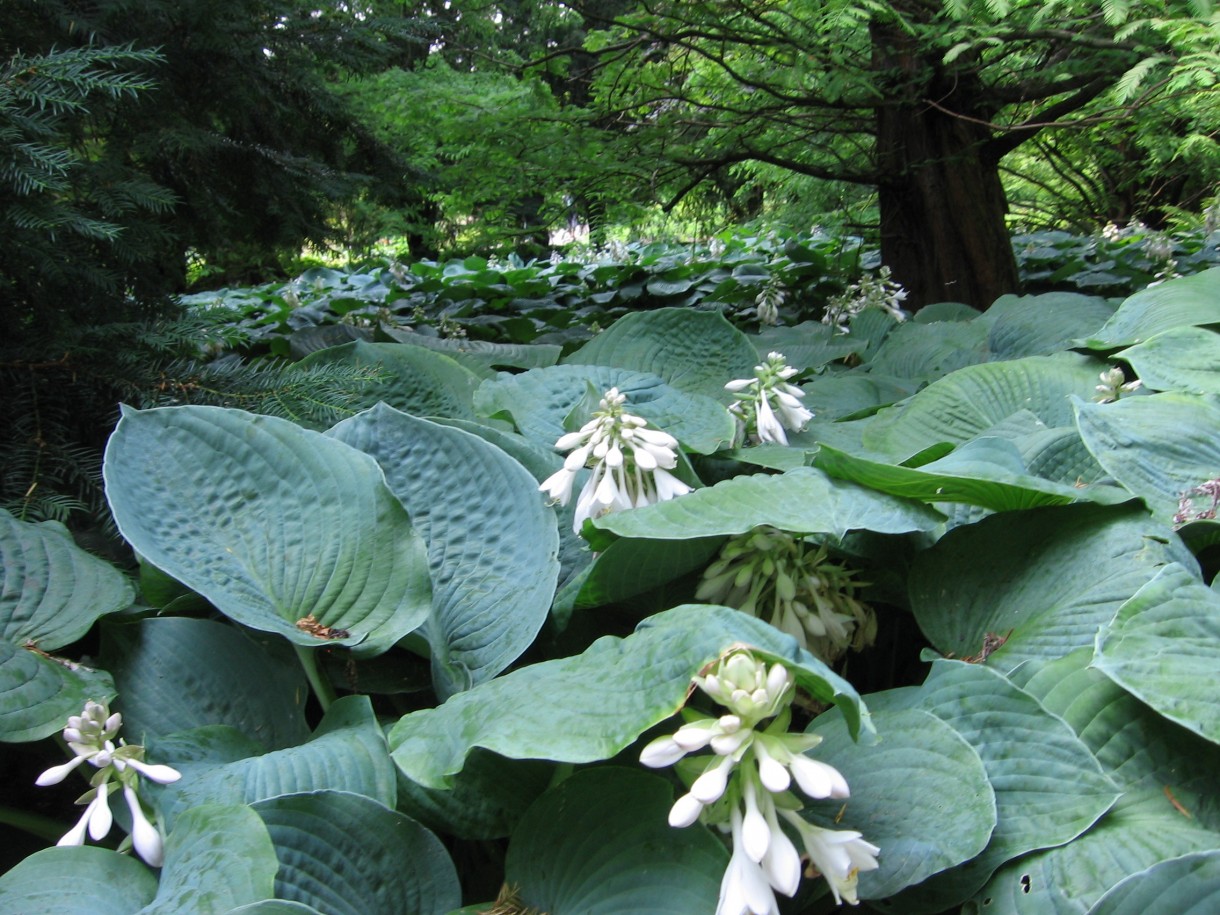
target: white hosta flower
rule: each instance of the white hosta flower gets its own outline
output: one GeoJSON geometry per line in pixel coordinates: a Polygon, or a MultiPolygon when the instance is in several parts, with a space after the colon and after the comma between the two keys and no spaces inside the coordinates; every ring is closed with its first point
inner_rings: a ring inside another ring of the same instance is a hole
{"type": "Polygon", "coordinates": [[[136,851],[150,866],[160,867],[163,859],[163,842],[157,827],[146,817],[137,795],[139,779],[143,777],[161,784],[168,784],[180,779],[180,773],[169,766],[143,762],[144,748],[138,745],[130,745],[121,739],[115,744],[122,722],[120,714],[111,714],[105,704],[89,700],[80,716],[71,716],[62,736],[76,755],[70,762],[47,769],[35,780],[38,786],[48,786],[60,783],[71,772],[86,762],[97,770],[90,780],[93,789],[78,799],[87,806],[77,824],[59,840],[58,845],[82,845],[87,835],[96,841],[106,837],[114,822],[109,806],[109,797],[114,788],[121,787],[132,816],[131,840],[136,851]]]}
{"type": "Polygon", "coordinates": [[[788,444],[786,430],[801,431],[814,415],[800,403],[805,392],[787,381],[797,374],[797,369],[787,365],[782,354],[772,351],[765,362],[754,367],[755,378],[732,380],[724,386],[728,392],[745,395],[728,408],[738,420],[739,426],[749,441],[788,444]]]}
{"type": "Polygon", "coordinates": [[[848,830],[830,830],[809,823],[793,811],[781,810],[780,815],[798,832],[813,866],[829,883],[837,904],[845,901],[852,905],[858,904],[857,881],[859,872],[873,870],[879,866],[876,859],[881,849],[864,840],[859,832],[848,830]]]}
{"type": "Polygon", "coordinates": [[[856,283],[850,285],[843,294],[831,298],[821,319],[822,323],[835,328],[838,333],[845,334],[850,333],[850,321],[867,308],[877,308],[883,310],[898,322],[904,321],[907,316],[901,306],[909,294],[899,283],[892,280],[890,269],[882,265],[876,277],[864,276],[856,283]]]}
{"type": "Polygon", "coordinates": [[[859,833],[819,830],[796,815],[802,802],[788,790],[793,782],[811,799],[848,798],[848,784],[836,768],[804,754],[822,741],[819,735],[787,732],[795,686],[791,672],[782,664],[767,665],[745,648],[733,649],[693,682],[729,712],[717,718],[697,716],[670,735],[652,740],[641,752],[641,762],[653,768],[680,762],[679,772],[691,788],[673,804],[667,821],[679,829],[701,820],[731,834],[732,852],[721,886],[717,915],[770,915],[778,912],[775,892],[795,896],[802,872],[800,854],[780,820],[785,819],[800,836],[814,864],[828,879],[837,899],[856,904],[855,884],[857,871],[875,868],[879,849],[863,841],[859,833]],[[706,748],[713,752],[700,767],[701,758],[684,759],[689,753],[706,748]]]}
{"type": "Polygon", "coordinates": [[[156,826],[152,824],[145,814],[135,791],[129,786],[125,785],[123,791],[132,819],[131,835],[133,846],[142,859],[151,866],[160,868],[164,859],[164,850],[162,837],[156,826]]]}
{"type": "Polygon", "coordinates": [[[732,854],[722,881],[716,915],[779,915],[777,902],[767,875],[762,866],[745,852],[742,838],[743,816],[735,807],[731,815],[732,854]]]}
{"type": "Polygon", "coordinates": [[[573,531],[579,533],[586,519],[672,499],[692,491],[689,486],[669,472],[677,466],[678,441],[663,431],[647,428],[647,420],[623,411],[627,397],[616,388],[611,388],[602,398],[593,418],[577,431],[564,434],[555,443],[556,450],[569,452],[561,469],[544,481],[539,488],[554,502],[565,506],[570,499],[576,477],[583,467],[591,470],[575,504],[573,531]]]}

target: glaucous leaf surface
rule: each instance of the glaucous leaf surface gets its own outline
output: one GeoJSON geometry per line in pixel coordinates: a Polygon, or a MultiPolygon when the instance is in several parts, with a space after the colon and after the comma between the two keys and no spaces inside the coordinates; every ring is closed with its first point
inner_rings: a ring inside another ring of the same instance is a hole
{"type": "Polygon", "coordinates": [[[426,547],[373,458],[345,444],[277,418],[217,407],[185,406],[138,411],[126,409],[107,448],[104,470],[108,498],[120,532],[142,556],[209,600],[219,610],[245,626],[278,633],[298,645],[315,648],[325,645],[357,646],[357,654],[369,656],[383,652],[426,620],[431,605],[426,547]],[[301,622],[308,618],[336,632],[333,638],[319,637],[301,622]]]}
{"type": "Polygon", "coordinates": [[[449,356],[423,347],[403,344],[356,341],[342,346],[334,346],[314,353],[297,363],[304,368],[335,363],[376,370],[380,376],[368,384],[354,406],[356,410],[384,402],[400,410],[417,415],[474,419],[473,398],[481,378],[449,356]]]}
{"type": "Polygon", "coordinates": [[[645,731],[676,713],[685,704],[695,674],[730,648],[741,644],[753,646],[760,656],[786,661],[800,686],[818,701],[841,707],[853,733],[871,733],[866,711],[854,689],[790,638],[757,619],[723,606],[686,604],[647,618],[630,637],[601,637],[580,655],[534,663],[452,697],[441,706],[407,714],[390,728],[388,736],[394,760],[408,778],[425,787],[443,789],[476,746],[504,756],[581,763],[611,758],[635,741],[645,731]]]}
{"type": "Polygon", "coordinates": [[[935,662],[927,680],[920,687],[909,687],[870,695],[870,712],[911,707],[929,712],[955,729],[979,754],[995,794],[998,820],[986,849],[971,860],[932,877],[881,905],[882,910],[907,913],[944,911],[970,898],[1002,863],[1033,850],[1069,842],[1093,825],[1118,799],[1118,788],[1103,771],[1089,749],[1061,719],[1048,713],[1037,700],[985,665],[944,660],[935,662]]]}
{"type": "Polygon", "coordinates": [[[753,367],[758,361],[756,351],[744,334],[735,328],[718,312],[693,310],[686,308],[663,308],[628,313],[562,361],[572,365],[610,366],[659,376],[673,389],[728,401],[723,385],[730,379],[753,377],[753,367]]]}
{"type": "Polygon", "coordinates": [[[364,795],[390,808],[396,801],[396,776],[382,732],[367,696],[350,696],[339,699],[332,705],[310,739],[298,746],[266,753],[231,729],[215,727],[180,733],[170,738],[150,742],[150,758],[175,766],[182,774],[181,780],[155,790],[156,804],[171,827],[178,816],[199,804],[249,804],[283,795],[322,790],[345,791],[364,795]]]}
{"type": "Polygon", "coordinates": [[[382,468],[391,489],[407,509],[416,529],[427,543],[432,590],[432,610],[423,630],[431,648],[433,681],[442,698],[494,677],[515,660],[534,641],[549,611],[559,571],[559,538],[554,513],[545,506],[534,477],[505,452],[474,434],[404,414],[383,404],[335,426],[326,434],[372,456],[382,468]]]}
{"type": "Polygon", "coordinates": [[[1113,617],[1119,606],[1169,562],[1179,562],[1192,569],[1196,562],[1177,538],[1167,538],[1165,529],[1136,505],[1116,506],[1073,505],[1002,513],[950,531],[933,546],[916,556],[908,579],[911,608],[920,627],[937,651],[959,657],[977,656],[989,635],[1005,640],[990,656],[989,664],[1007,671],[1027,658],[1056,659],[1079,647],[1092,646],[1098,630],[1113,617]]]}
{"type": "Polygon", "coordinates": [[[107,672],[49,656],[0,639],[0,742],[24,742],[42,739],[62,730],[69,716],[79,714],[87,700],[108,701],[117,694],[111,675],[107,672]]]}
{"type": "Polygon", "coordinates": [[[1114,358],[1128,361],[1145,388],[1155,391],[1175,391],[1191,394],[1220,394],[1220,335],[1209,329],[1197,327],[1175,327],[1151,337],[1147,341],[1114,354],[1114,358]]]}
{"type": "Polygon", "coordinates": [[[1101,820],[1079,838],[1063,846],[1041,850],[1004,865],[962,910],[970,915],[1021,913],[1054,915],[1086,912],[1107,890],[1131,874],[1189,853],[1220,847],[1220,749],[1157,714],[1090,666],[1091,650],[1083,649],[1051,662],[1029,662],[1014,672],[1013,680],[1052,713],[1064,719],[1093,752],[1105,772],[1118,784],[1124,796],[1101,820]]]}
{"type": "Polygon", "coordinates": [[[526,906],[553,915],[617,915],[628,912],[643,915],[684,915],[715,910],[728,854],[723,844],[703,826],[674,829],[666,821],[675,796],[670,781],[635,768],[603,767],[579,771],[540,797],[521,818],[510,840],[504,876],[526,906]]]}
{"type": "Polygon", "coordinates": [[[0,876],[0,911],[17,915],[132,915],[153,900],[157,894],[158,880],[154,872],[133,856],[94,846],[53,846],[34,853],[0,876]]]}
{"type": "Polygon", "coordinates": [[[54,651],[82,637],[99,617],[129,607],[134,596],[134,590],[128,578],[112,565],[77,547],[67,529],[57,522],[30,523],[19,520],[7,511],[0,509],[0,639],[15,645],[32,642],[45,651],[54,651]]]}
{"type": "Polygon", "coordinates": [[[822,735],[825,741],[807,754],[834,767],[844,776],[852,792],[846,803],[836,800],[810,803],[807,818],[821,827],[859,831],[867,841],[881,848],[878,869],[859,874],[859,898],[871,900],[888,896],[968,860],[984,850],[997,823],[996,798],[981,757],[955,729],[937,717],[920,709],[888,708],[872,719],[879,739],[868,746],[851,741],[837,709],[817,718],[807,730],[822,735]]]}
{"type": "Polygon", "coordinates": [[[233,908],[273,897],[277,865],[276,858],[267,829],[250,807],[207,804],[189,809],[176,820],[173,831],[166,839],[165,859],[155,901],[139,911],[139,915],[176,915],[187,912],[200,915],[225,915],[233,908]]]}
{"type": "MultiPolygon", "coordinates": [[[[848,530],[865,529],[883,533],[901,533],[934,528],[943,518],[937,511],[916,502],[866,488],[851,482],[834,480],[817,468],[799,467],[782,474],[755,474],[738,476],[680,498],[595,519],[594,527],[620,537],[655,539],[682,539],[740,534],[762,524],[798,533],[829,533],[842,537],[848,530]]],[[[604,541],[594,538],[594,549],[603,548],[604,541]]]]}
{"type": "Polygon", "coordinates": [[[1157,863],[1146,869],[1129,875],[1105,893],[1088,911],[1088,915],[1147,915],[1154,912],[1171,912],[1175,915],[1208,915],[1220,908],[1220,850],[1209,850],[1189,854],[1157,863]]]}
{"type": "MultiPolygon", "coordinates": [[[[719,401],[707,396],[680,390],[667,384],[656,374],[599,365],[557,365],[484,382],[476,394],[476,408],[485,416],[511,418],[521,433],[530,440],[550,445],[566,432],[579,427],[589,416],[572,416],[585,402],[591,386],[598,396],[615,386],[628,397],[624,409],[675,437],[683,446],[697,453],[710,453],[730,443],[735,433],[735,421],[719,401]]],[[[593,398],[591,407],[596,409],[597,399],[593,398]]]]}
{"type": "Polygon", "coordinates": [[[975,437],[1019,410],[1030,411],[1049,427],[1070,425],[1072,419],[1068,394],[1092,398],[1099,372],[1105,369],[1105,363],[1073,352],[968,366],[943,377],[910,398],[882,411],[864,434],[863,446],[901,461],[939,442],[959,443],[975,437]]]}
{"type": "Polygon", "coordinates": [[[1220,324],[1220,268],[1214,267],[1202,272],[1141,290],[1125,299],[1113,316],[1098,331],[1083,342],[1092,349],[1109,349],[1140,343],[1164,331],[1179,327],[1220,324]]]}
{"type": "Polygon", "coordinates": [[[206,725],[221,724],[232,726],[272,750],[299,744],[309,737],[304,705],[309,688],[296,660],[283,644],[264,644],[233,627],[216,621],[183,617],[167,617],[118,622],[103,628],[103,658],[114,679],[122,700],[114,707],[123,714],[124,734],[139,744],[148,736],[161,736],[206,725]]]}
{"type": "Polygon", "coordinates": [[[426,788],[413,782],[399,771],[397,808],[433,831],[465,839],[487,840],[507,837],[526,809],[550,784],[555,775],[556,764],[542,760],[506,758],[476,747],[467,758],[463,770],[452,777],[450,787],[443,789],[426,788]]]}
{"type": "MultiPolygon", "coordinates": [[[[1163,393],[1149,396],[1126,397],[1114,403],[1102,404],[1076,402],[1077,423],[1082,439],[1100,465],[1130,492],[1143,498],[1153,516],[1168,523],[1178,510],[1180,496],[1203,483],[1220,476],[1220,402],[1217,398],[1177,393],[1163,393]]],[[[1209,498],[1201,497],[1200,509],[1211,504],[1209,498]]]]}
{"type": "Polygon", "coordinates": [[[1177,565],[1168,565],[1119,608],[1114,618],[1099,630],[1092,667],[1101,671],[1134,696],[1169,719],[1215,743],[1220,743],[1220,698],[1213,683],[1220,666],[1220,595],[1189,571],[1177,565]]]}
{"type": "Polygon", "coordinates": [[[321,790],[270,798],[256,802],[251,809],[266,824],[279,866],[274,880],[276,897],[308,905],[331,915],[366,915],[391,912],[397,915],[431,915],[448,912],[460,905],[461,894],[456,869],[441,842],[419,823],[369,797],[342,791],[321,790]]]}

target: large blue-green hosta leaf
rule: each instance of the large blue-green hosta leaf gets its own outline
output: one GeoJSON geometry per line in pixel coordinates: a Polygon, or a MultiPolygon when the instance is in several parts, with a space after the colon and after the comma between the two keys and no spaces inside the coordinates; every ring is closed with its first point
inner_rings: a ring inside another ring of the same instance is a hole
{"type": "Polygon", "coordinates": [[[1129,876],[1107,891],[1089,910],[1088,915],[1148,915],[1155,912],[1172,913],[1176,915],[1210,915],[1220,909],[1220,850],[1209,850],[1185,855],[1160,862],[1129,876]]]}
{"type": "Polygon", "coordinates": [[[977,322],[940,322],[932,324],[904,323],[891,332],[868,363],[869,371],[875,371],[881,375],[926,382],[943,376],[962,367],[988,361],[986,344],[987,328],[977,322]]]}
{"type": "Polygon", "coordinates": [[[1055,662],[1025,664],[1012,675],[1016,684],[1035,697],[1051,713],[1061,716],[1091,749],[1105,771],[1125,793],[1116,806],[1082,836],[1064,845],[1039,851],[1004,865],[962,910],[971,915],[1082,915],[1110,888],[1136,873],[1190,853],[1220,848],[1220,749],[1158,715],[1089,665],[1092,652],[1085,648],[1055,662]]]}
{"type": "MultiPolygon", "coordinates": [[[[1180,496],[1203,483],[1220,476],[1220,399],[1187,394],[1164,393],[1150,396],[1129,397],[1110,404],[1076,403],[1077,423],[1083,441],[1099,463],[1128,490],[1143,498],[1154,516],[1168,524],[1178,510],[1180,496]]],[[[1198,496],[1200,508],[1210,507],[1210,499],[1198,496]]]]}
{"type": "Polygon", "coordinates": [[[648,618],[628,638],[602,637],[580,655],[532,664],[453,696],[441,706],[408,714],[393,725],[388,734],[395,762],[408,778],[428,788],[446,788],[448,778],[461,770],[469,753],[477,746],[511,758],[587,762],[611,758],[635,741],[643,732],[677,712],[685,703],[694,675],[733,646],[743,644],[790,666],[799,685],[821,702],[840,706],[853,734],[870,730],[865,709],[854,689],[790,638],[759,620],[726,607],[687,604],[648,618]]]}
{"type": "Polygon", "coordinates": [[[1220,335],[1209,329],[1194,327],[1180,327],[1163,332],[1140,344],[1115,353],[1115,358],[1126,360],[1131,364],[1144,387],[1156,391],[1177,391],[1185,393],[1220,395],[1220,335]]]}
{"type": "Polygon", "coordinates": [[[317,351],[298,364],[303,367],[335,363],[376,370],[381,373],[378,379],[369,384],[358,400],[359,407],[369,407],[383,401],[398,409],[420,415],[474,419],[473,398],[481,378],[448,356],[422,347],[396,343],[356,342],[317,351]]]}
{"type": "Polygon", "coordinates": [[[119,570],[76,546],[66,528],[57,522],[32,523],[20,521],[7,511],[0,509],[0,639],[18,645],[30,640],[46,651],[58,649],[82,637],[99,617],[128,607],[134,596],[133,585],[119,570]]]}
{"type": "Polygon", "coordinates": [[[165,860],[156,899],[137,915],[176,915],[187,912],[197,915],[226,915],[233,908],[273,897],[277,862],[268,831],[255,813],[246,806],[205,804],[190,809],[179,817],[166,841],[165,860]]]}
{"type": "Polygon", "coordinates": [[[49,654],[82,637],[99,617],[129,607],[135,589],[120,571],[76,546],[66,528],[57,522],[27,523],[0,508],[0,741],[13,742],[41,739],[63,728],[68,716],[79,714],[86,700],[107,701],[115,695],[109,674],[49,654]]]}
{"type": "Polygon", "coordinates": [[[809,818],[821,827],[858,830],[866,841],[880,847],[879,869],[859,874],[859,894],[862,899],[881,899],[973,858],[985,848],[996,824],[996,799],[980,755],[951,726],[921,709],[887,709],[873,719],[879,739],[869,747],[850,741],[837,710],[817,718],[808,729],[826,738],[809,755],[838,769],[852,790],[850,800],[815,802],[808,807],[809,818]]]}
{"type": "Polygon", "coordinates": [[[529,647],[548,615],[559,571],[559,539],[554,513],[545,506],[534,477],[506,453],[474,434],[403,414],[384,404],[333,427],[327,434],[372,456],[381,465],[391,489],[402,501],[427,544],[433,589],[432,611],[425,629],[432,652],[433,679],[439,694],[445,697],[496,676],[529,647]]]}
{"type": "Polygon", "coordinates": [[[1197,274],[1172,280],[1136,293],[1125,300],[1110,320],[1083,343],[1096,349],[1108,349],[1139,343],[1174,327],[1220,324],[1220,266],[1197,274]]]}
{"type": "Polygon", "coordinates": [[[373,458],[347,445],[281,419],[215,407],[187,406],[138,411],[126,409],[107,448],[104,469],[107,493],[119,530],[141,555],[200,594],[228,616],[253,628],[278,633],[299,645],[314,647],[331,643],[357,647],[357,653],[370,656],[383,652],[426,620],[431,605],[426,548],[373,458]],[[309,619],[335,631],[333,640],[312,633],[304,621],[309,619]]]}
{"type": "Polygon", "coordinates": [[[1102,507],[1078,505],[1002,513],[953,530],[915,558],[909,580],[910,605],[921,628],[936,649],[962,658],[979,654],[989,637],[1007,640],[991,654],[988,663],[1008,670],[1024,659],[1056,659],[1079,647],[1092,646],[1098,630],[1112,619],[1117,608],[1169,562],[1180,562],[1192,569],[1196,563],[1177,538],[1166,538],[1164,529],[1136,505],[1102,507]]]}
{"type": "Polygon", "coordinates": [[[525,813],[512,836],[505,864],[505,878],[526,907],[553,915],[681,915],[714,911],[728,857],[724,845],[702,826],[674,830],[666,820],[674,799],[672,785],[661,777],[636,769],[608,767],[580,771],[543,795],[525,813]]]}
{"type": "Polygon", "coordinates": [[[1097,637],[1096,656],[1092,665],[1132,694],[1168,718],[1215,743],[1220,743],[1220,699],[1213,680],[1220,669],[1220,594],[1205,585],[1194,573],[1176,565],[1169,565],[1121,606],[1113,619],[1101,629],[1097,637]]]}
{"type": "Polygon", "coordinates": [[[275,876],[275,897],[301,903],[332,915],[441,915],[460,906],[461,892],[454,864],[438,839],[420,824],[371,798],[342,791],[325,790],[308,793],[283,795],[254,803],[253,810],[266,824],[280,868],[275,876]]]}
{"type": "Polygon", "coordinates": [[[627,314],[563,361],[569,364],[608,366],[658,375],[674,389],[727,400],[723,385],[732,379],[753,377],[752,370],[757,361],[755,350],[747,338],[718,312],[700,311],[684,308],[664,308],[627,314]]]}
{"type": "Polygon", "coordinates": [[[1099,372],[1106,368],[1104,363],[1079,354],[1065,353],[964,367],[943,377],[907,400],[880,413],[866,431],[863,442],[866,448],[903,460],[941,442],[960,443],[979,435],[1019,411],[1029,411],[1049,427],[1070,425],[1072,418],[1069,396],[1093,397],[1099,372]]]}
{"type": "Polygon", "coordinates": [[[265,753],[229,727],[210,726],[150,742],[149,758],[175,766],[183,775],[178,782],[156,789],[157,806],[170,824],[185,811],[204,803],[247,804],[279,796],[322,790],[344,791],[364,795],[392,808],[396,800],[396,775],[381,729],[366,696],[349,696],[335,701],[310,739],[299,746],[265,753]]]}
{"type": "Polygon", "coordinates": [[[114,683],[109,673],[0,640],[0,740],[7,742],[21,742],[39,740],[63,729],[69,716],[79,715],[87,700],[108,701],[116,695],[114,683]]]}
{"type": "Polygon", "coordinates": [[[770,352],[781,352],[788,364],[802,370],[816,370],[829,363],[865,349],[867,344],[848,334],[840,334],[831,326],[815,322],[805,322],[794,326],[768,326],[761,329],[758,335],[748,337],[756,351],[756,362],[764,361],[770,352]]]}
{"type": "Polygon", "coordinates": [[[17,915],[132,915],[155,898],[158,882],[155,873],[134,857],[94,846],[48,847],[26,858],[0,877],[0,911],[17,915]]]}
{"type": "Polygon", "coordinates": [[[997,511],[1004,511],[1093,500],[1111,502],[1129,498],[1124,491],[1115,487],[1078,487],[1039,478],[1029,473],[1016,445],[1005,439],[989,436],[971,440],[944,457],[915,468],[873,461],[823,445],[815,455],[815,465],[831,475],[898,496],[930,502],[960,502],[997,511]]]}
{"type": "MultiPolygon", "coordinates": [[[[295,745],[309,738],[304,707],[309,690],[301,667],[288,647],[278,640],[264,646],[233,626],[215,621],[176,616],[115,623],[103,628],[103,657],[113,673],[121,699],[115,708],[123,714],[124,734],[131,742],[144,744],[146,737],[165,735],[205,725],[222,724],[232,726],[272,750],[295,745]]],[[[262,639],[272,642],[274,637],[263,634],[262,639]]]]}
{"type": "Polygon", "coordinates": [[[507,837],[531,803],[549,787],[555,775],[556,765],[543,760],[511,759],[476,748],[467,758],[463,769],[451,779],[451,786],[444,789],[425,788],[411,781],[399,772],[398,787],[398,809],[432,830],[464,839],[487,840],[507,837]]]}
{"type": "Polygon", "coordinates": [[[1065,292],[1052,292],[1039,295],[1023,296],[1003,295],[991,305],[977,323],[988,327],[988,348],[996,359],[1010,359],[1038,355],[1050,355],[1068,348],[1072,340],[1096,332],[1114,313],[1114,306],[1104,298],[1065,292]]]}
{"type": "Polygon", "coordinates": [[[972,896],[1002,863],[1032,850],[1067,843],[1090,827],[1118,799],[1118,787],[1106,776],[1088,748],[1061,719],[1047,712],[1034,698],[988,667],[955,661],[937,661],[924,685],[870,695],[870,710],[876,717],[881,709],[906,707],[926,710],[951,726],[979,753],[996,796],[997,822],[986,849],[969,861],[933,877],[881,906],[885,909],[901,913],[942,912],[972,896]]]}
{"type": "Polygon", "coordinates": [[[550,445],[569,430],[565,425],[573,411],[586,401],[591,386],[599,395],[615,386],[628,397],[624,409],[677,438],[683,446],[697,453],[710,453],[731,442],[736,431],[735,421],[722,404],[708,396],[679,389],[668,384],[657,374],[599,365],[559,365],[485,381],[476,394],[476,406],[483,415],[511,417],[522,434],[532,441],[550,445]]]}
{"type": "Polygon", "coordinates": [[[135,857],[92,846],[53,847],[37,852],[0,877],[0,911],[16,915],[225,915],[235,908],[272,897],[277,862],[266,827],[250,809],[240,806],[203,805],[184,813],[166,839],[165,860],[159,877],[135,857]]]}
{"type": "MultiPolygon", "coordinates": [[[[682,539],[740,534],[762,524],[796,533],[831,533],[840,537],[850,530],[865,529],[883,533],[901,533],[934,528],[944,517],[927,506],[848,482],[833,480],[819,469],[799,467],[782,474],[758,474],[735,477],[677,499],[595,519],[595,527],[621,537],[652,539],[682,539]]],[[[605,545],[601,540],[594,540],[595,549],[605,545]]]]}
{"type": "Polygon", "coordinates": [[[379,331],[399,343],[418,346],[444,354],[483,377],[493,377],[495,369],[514,368],[528,369],[557,364],[563,347],[553,344],[528,344],[500,343],[462,338],[438,338],[398,328],[382,326],[379,331]]]}

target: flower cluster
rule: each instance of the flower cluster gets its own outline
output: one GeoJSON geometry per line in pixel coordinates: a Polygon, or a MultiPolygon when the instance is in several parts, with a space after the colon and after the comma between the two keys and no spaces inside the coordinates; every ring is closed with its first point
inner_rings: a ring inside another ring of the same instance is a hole
{"type": "Polygon", "coordinates": [[[107,705],[89,700],[79,716],[70,716],[62,737],[76,756],[67,763],[45,770],[36,781],[37,786],[50,786],[60,783],[85,761],[98,770],[90,780],[91,788],[76,803],[88,805],[77,824],[58,841],[58,845],[83,845],[87,833],[95,842],[109,834],[113,819],[109,806],[109,796],[116,788],[121,789],[132,818],[131,842],[139,856],[151,866],[158,867],[163,863],[164,852],[162,835],[145,813],[137,792],[140,776],[163,785],[179,780],[180,772],[168,766],[147,764],[143,761],[145,749],[141,746],[128,744],[120,739],[116,747],[115,740],[122,725],[121,714],[111,714],[107,705]]]}
{"type": "Polygon", "coordinates": [[[1126,383],[1123,370],[1115,365],[1098,376],[1101,383],[1094,388],[1098,392],[1093,400],[1098,403],[1108,403],[1118,400],[1122,393],[1130,393],[1141,388],[1142,382],[1138,379],[1126,383]]]}
{"type": "Polygon", "coordinates": [[[695,678],[696,685],[727,712],[718,718],[694,717],[673,734],[653,740],[641,753],[642,764],[655,768],[677,763],[690,790],[671,807],[669,825],[685,828],[700,819],[730,834],[733,851],[722,882],[716,915],[778,915],[775,891],[793,897],[800,882],[803,862],[789,831],[797,836],[812,868],[826,878],[837,902],[858,903],[856,887],[858,872],[876,869],[879,848],[863,840],[860,832],[832,830],[813,825],[800,816],[802,802],[790,789],[794,781],[799,791],[811,799],[846,799],[850,793],[845,779],[834,767],[804,755],[821,741],[819,735],[788,733],[795,687],[792,675],[781,663],[768,666],[746,649],[735,649],[717,662],[709,673],[695,678]],[[712,749],[712,757],[685,758],[703,747],[712,749]]]}
{"type": "Polygon", "coordinates": [[[777,276],[771,276],[764,285],[762,290],[756,297],[755,301],[757,317],[761,325],[779,325],[779,306],[783,304],[786,294],[777,276]]]}
{"type": "Polygon", "coordinates": [[[566,505],[570,498],[576,475],[584,467],[592,468],[575,505],[573,530],[579,534],[585,519],[668,500],[689,492],[691,488],[668,471],[676,467],[678,442],[667,433],[647,427],[647,420],[623,411],[626,395],[612,387],[601,399],[598,412],[577,431],[565,434],[555,442],[556,449],[569,452],[562,468],[542,483],[539,488],[559,504],[566,505]]]}
{"type": "Polygon", "coordinates": [[[865,276],[858,282],[850,285],[843,294],[831,298],[821,319],[822,323],[834,327],[838,333],[846,334],[850,332],[849,322],[867,308],[879,308],[900,322],[905,320],[906,314],[900,306],[909,294],[899,283],[892,280],[889,267],[881,266],[877,277],[865,276]]]}
{"type": "Polygon", "coordinates": [[[787,381],[799,372],[787,364],[782,353],[770,352],[766,361],[754,368],[755,378],[734,380],[725,385],[726,390],[735,394],[749,393],[744,398],[735,402],[729,407],[747,438],[755,442],[788,443],[785,430],[800,431],[814,415],[800,403],[805,392],[787,381]]]}
{"type": "Polygon", "coordinates": [[[853,572],[830,560],[825,544],[817,547],[776,528],[763,526],[729,540],[705,572],[696,593],[696,600],[730,606],[768,621],[771,625],[795,637],[801,645],[829,663],[850,647],[858,650],[872,643],[876,634],[876,614],[854,596],[861,583],[852,580],[853,572]]]}

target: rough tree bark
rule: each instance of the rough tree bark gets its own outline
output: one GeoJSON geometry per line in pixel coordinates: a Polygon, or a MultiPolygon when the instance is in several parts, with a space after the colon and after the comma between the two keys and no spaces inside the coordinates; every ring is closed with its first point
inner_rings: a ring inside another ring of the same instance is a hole
{"type": "Polygon", "coordinates": [[[937,61],[916,54],[905,36],[882,27],[873,27],[874,66],[883,77],[909,88],[876,109],[876,150],[879,179],[880,238],[882,259],[911,295],[905,304],[914,310],[938,301],[956,301],[985,308],[1001,295],[1018,291],[1019,277],[1006,221],[1007,202],[985,113],[978,111],[972,96],[980,87],[970,73],[943,73],[937,61]]]}

